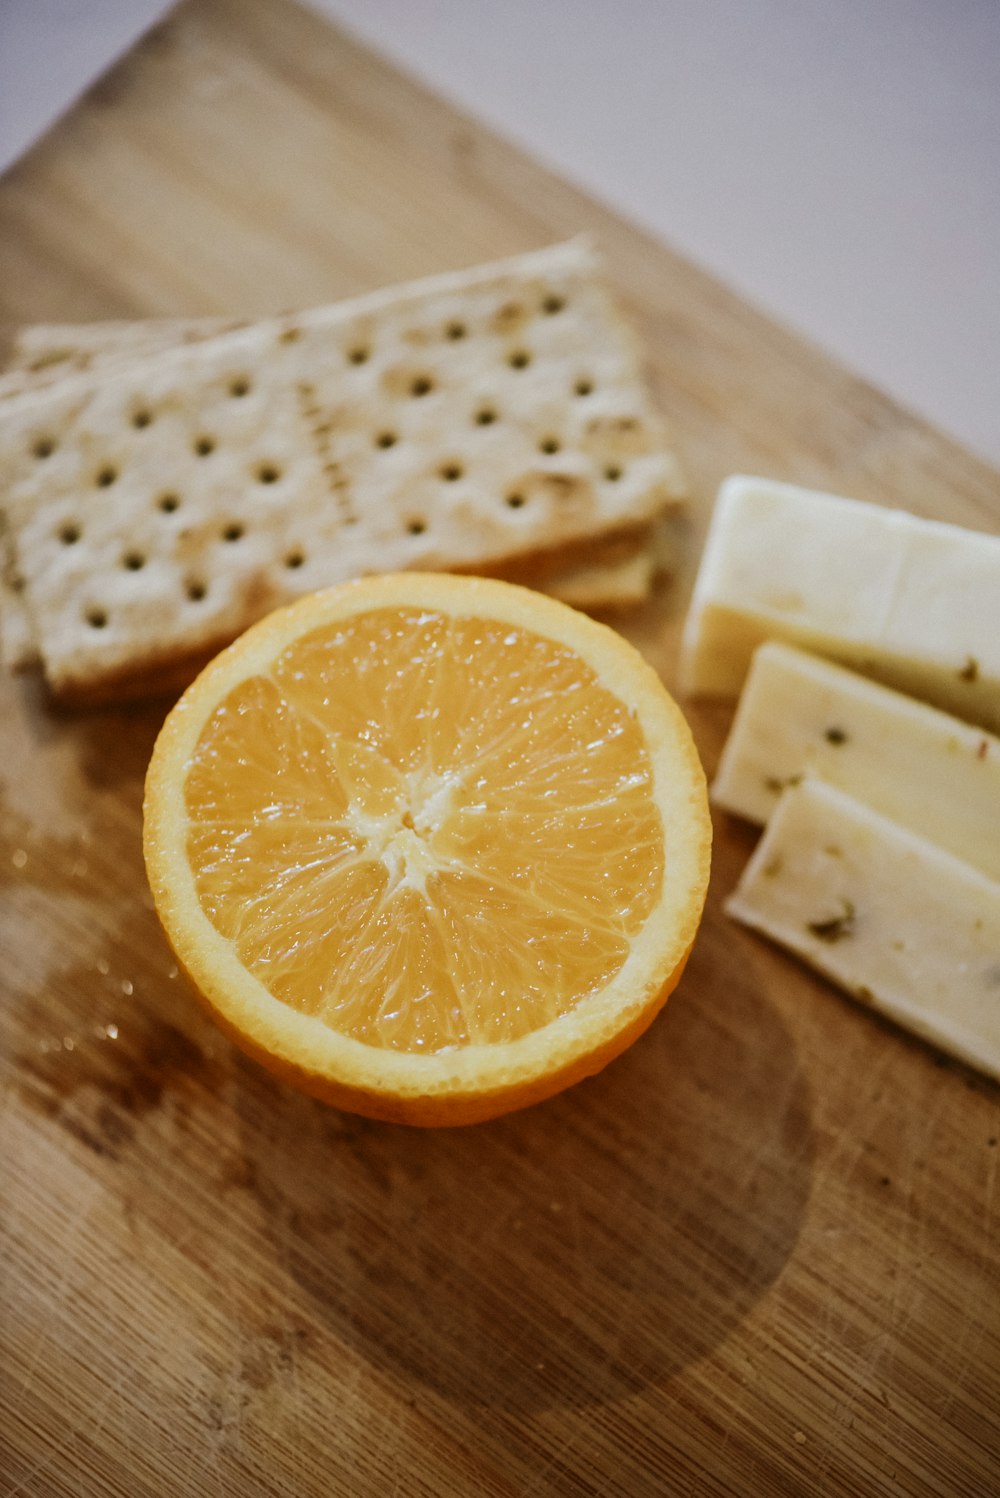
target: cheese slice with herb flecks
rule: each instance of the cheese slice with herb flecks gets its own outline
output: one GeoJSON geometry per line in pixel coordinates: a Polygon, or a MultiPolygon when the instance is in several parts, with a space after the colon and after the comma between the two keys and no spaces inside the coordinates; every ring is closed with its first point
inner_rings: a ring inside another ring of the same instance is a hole
{"type": "Polygon", "coordinates": [[[756,650],[711,790],[714,803],[755,823],[765,824],[784,789],[809,773],[825,780],[993,877],[1000,880],[1000,738],[822,658],[778,642],[768,642],[756,650]]]}
{"type": "Polygon", "coordinates": [[[850,994],[953,1055],[1000,1080],[1000,883],[842,792],[808,776],[784,792],[751,859],[725,908],[728,914],[790,950],[850,994]]]}
{"type": "Polygon", "coordinates": [[[1000,537],[770,480],[735,475],[720,488],[685,626],[681,663],[681,688],[692,695],[737,696],[756,646],[769,639],[781,639],[826,656],[996,732],[1000,732],[1000,537]]]}

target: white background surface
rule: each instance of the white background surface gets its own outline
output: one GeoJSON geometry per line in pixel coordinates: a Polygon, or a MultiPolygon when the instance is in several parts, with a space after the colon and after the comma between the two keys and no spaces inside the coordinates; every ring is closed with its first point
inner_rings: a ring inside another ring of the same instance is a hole
{"type": "MultiPolygon", "coordinates": [[[[974,449],[1000,463],[1000,0],[492,0],[310,0],[444,94],[681,251],[974,449]]],[[[11,158],[165,7],[157,0],[0,0],[0,166],[11,158]]]]}

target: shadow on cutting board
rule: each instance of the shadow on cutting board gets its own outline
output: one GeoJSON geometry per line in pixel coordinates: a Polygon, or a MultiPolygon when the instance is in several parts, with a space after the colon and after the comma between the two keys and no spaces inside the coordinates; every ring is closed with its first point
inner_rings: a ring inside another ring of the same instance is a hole
{"type": "Polygon", "coordinates": [[[258,1200],[280,1261],[332,1334],[378,1368],[430,1387],[452,1402],[518,1411],[613,1402],[661,1382],[723,1341],[777,1276],[793,1249],[808,1199],[814,1148],[808,1094],[786,1028],[733,958],[701,959],[695,950],[687,981],[649,1033],[603,1073],[552,1101],[488,1124],[448,1131],[410,1130],[349,1117],[287,1091],[246,1062],[235,1099],[244,1131],[246,1185],[258,1200]],[[752,1052],[738,1037],[753,1035],[752,1052]]]}
{"type": "MultiPolygon", "coordinates": [[[[660,1383],[723,1343],[772,1283],[793,1251],[809,1196],[814,1150],[810,1097],[788,1030],[758,989],[742,947],[719,940],[698,946],[683,984],[649,1032],[604,1072],[549,1102],[485,1125],[449,1131],[410,1130],[345,1115],[283,1086],[230,1047],[179,982],[151,912],[124,889],[139,886],[139,866],[95,869],[97,848],[88,847],[88,879],[77,879],[74,844],[42,866],[37,844],[24,870],[25,916],[49,913],[19,971],[10,973],[14,1073],[20,1104],[61,1134],[121,1205],[123,1242],[139,1273],[160,1236],[199,1256],[240,1277],[228,1285],[227,1333],[247,1370],[270,1348],[305,1338],[303,1348],[335,1368],[347,1347],[368,1366],[466,1407],[518,1411],[606,1404],[660,1383]],[[115,926],[101,931],[92,904],[75,891],[95,875],[122,885],[115,926]],[[81,961],[51,935],[70,920],[95,943],[93,960],[81,961]],[[254,1337],[254,1295],[271,1306],[254,1337]]],[[[193,1370],[208,1357],[193,1326],[176,1333],[193,1370]]]]}

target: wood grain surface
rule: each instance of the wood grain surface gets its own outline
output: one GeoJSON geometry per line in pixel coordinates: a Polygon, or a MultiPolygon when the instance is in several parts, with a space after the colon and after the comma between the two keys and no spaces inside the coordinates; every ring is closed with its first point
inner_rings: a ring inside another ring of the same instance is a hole
{"type": "MultiPolygon", "coordinates": [[[[986,1495],[1000,1491],[1000,1290],[998,1089],[850,1002],[720,914],[752,843],[748,831],[720,817],[710,907],[686,980],[650,1033],[602,1075],[543,1107],[462,1132],[422,1133],[355,1120],[290,1093],[234,1053],[184,993],[150,910],[139,848],[142,775],[167,702],[73,716],[55,714],[29,679],[0,686],[0,905],[2,1080],[0,1295],[0,1493],[7,1495],[544,1495],[986,1495]]],[[[674,421],[696,492],[681,578],[624,627],[669,681],[696,552],[718,481],[732,470],[760,472],[994,530],[1000,528],[999,477],[725,290],[306,12],[274,0],[189,0],[0,183],[0,316],[8,321],[203,312],[244,314],[304,305],[594,230],[646,344],[657,400],[674,421]]],[[[691,712],[707,768],[715,766],[728,713],[691,712]]]]}

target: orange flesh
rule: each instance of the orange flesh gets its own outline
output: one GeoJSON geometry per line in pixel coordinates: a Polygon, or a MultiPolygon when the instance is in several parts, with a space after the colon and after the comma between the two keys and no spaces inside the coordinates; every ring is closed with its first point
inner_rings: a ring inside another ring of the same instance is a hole
{"type": "Polygon", "coordinates": [[[573,652],[516,625],[387,607],[315,631],[292,644],[267,673],[244,680],[217,708],[202,732],[185,781],[189,855],[202,909],[274,997],[369,1045],[414,1053],[510,1040],[537,1029],[605,986],[618,973],[663,887],[663,830],[642,735],[627,709],[573,652]]]}

